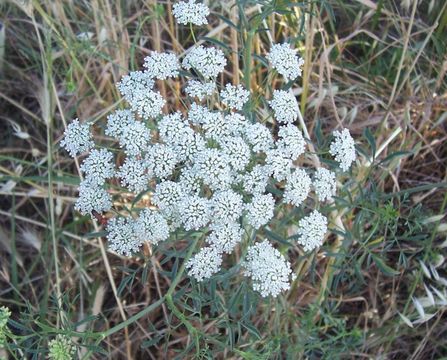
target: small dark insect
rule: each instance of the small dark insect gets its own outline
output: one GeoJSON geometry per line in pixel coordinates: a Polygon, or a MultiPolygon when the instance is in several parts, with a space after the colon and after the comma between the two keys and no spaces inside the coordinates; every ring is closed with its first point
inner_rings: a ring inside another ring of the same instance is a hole
{"type": "Polygon", "coordinates": [[[108,220],[104,216],[97,212],[98,211],[93,210],[92,213],[92,214],[101,225],[105,226],[107,224],[108,220]]]}

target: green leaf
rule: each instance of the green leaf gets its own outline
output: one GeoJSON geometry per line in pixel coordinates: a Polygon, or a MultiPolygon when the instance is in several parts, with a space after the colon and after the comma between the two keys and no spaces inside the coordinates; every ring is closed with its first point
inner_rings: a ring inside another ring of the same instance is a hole
{"type": "Polygon", "coordinates": [[[400,272],[395,270],[386,264],[383,259],[374,254],[371,253],[371,256],[373,260],[377,266],[385,275],[390,276],[395,276],[400,274],[400,272]]]}

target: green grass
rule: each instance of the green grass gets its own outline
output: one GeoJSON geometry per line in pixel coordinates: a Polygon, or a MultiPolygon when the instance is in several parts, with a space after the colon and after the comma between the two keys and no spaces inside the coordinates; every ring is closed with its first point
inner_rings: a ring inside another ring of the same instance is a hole
{"type": "MultiPolygon", "coordinates": [[[[358,142],[359,164],[345,180],[334,203],[323,210],[334,215],[329,224],[333,232],[319,252],[304,255],[287,232],[298,214],[273,224],[270,230],[257,235],[273,240],[290,259],[297,277],[290,292],[275,299],[263,299],[251,290],[250,284],[240,276],[240,266],[228,263],[229,270],[200,285],[184,275],[184,264],[202,238],[180,233],[174,244],[162,243],[153,254],[147,248],[140,257],[124,259],[107,252],[103,229],[72,210],[79,181],[78,166],[58,145],[67,122],[74,117],[93,120],[100,131],[108,113],[121,105],[114,84],[126,71],[138,69],[146,52],[157,47],[182,52],[194,43],[191,32],[177,26],[168,12],[169,2],[96,0],[92,2],[47,0],[0,4],[5,39],[0,32],[0,70],[1,136],[0,163],[0,303],[13,311],[6,333],[8,343],[0,356],[8,352],[11,359],[46,358],[48,341],[63,333],[80,346],[79,358],[118,358],[331,359],[366,358],[435,359],[447,356],[445,314],[447,304],[439,302],[447,287],[437,276],[446,277],[445,251],[447,183],[446,174],[446,23],[447,5],[442,1],[410,3],[408,9],[394,1],[342,1],[332,0],[304,3],[275,2],[264,8],[265,21],[275,41],[292,38],[307,60],[302,81],[301,109],[313,143],[329,165],[327,134],[340,123],[350,128],[358,142]],[[426,287],[439,303],[424,307],[424,314],[435,314],[423,322],[413,299],[428,297],[426,287]],[[79,33],[91,33],[84,41],[79,33]]],[[[265,73],[256,63],[269,47],[269,36],[253,2],[238,1],[236,11],[211,1],[211,9],[225,19],[214,18],[209,27],[196,32],[197,41],[210,37],[216,46],[223,44],[238,49],[239,65],[228,68],[227,79],[237,75],[260,94],[265,91],[265,73]]],[[[180,88],[171,82],[164,89],[173,105],[180,103],[180,88]]]]}

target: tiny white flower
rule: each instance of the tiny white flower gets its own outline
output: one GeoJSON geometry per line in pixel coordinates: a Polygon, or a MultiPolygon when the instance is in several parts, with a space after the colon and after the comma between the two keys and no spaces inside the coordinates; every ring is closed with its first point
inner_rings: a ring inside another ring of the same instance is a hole
{"type": "Polygon", "coordinates": [[[228,157],[230,165],[234,170],[239,171],[243,171],[250,162],[251,154],[250,147],[246,143],[241,137],[225,137],[219,141],[220,146],[221,145],[223,153],[228,157]]]}
{"type": "Polygon", "coordinates": [[[169,216],[176,215],[178,208],[178,204],[185,194],[179,183],[171,181],[163,181],[156,186],[152,199],[152,202],[165,214],[169,216]]]}
{"type": "Polygon", "coordinates": [[[148,149],[147,154],[145,159],[147,164],[148,169],[157,177],[161,178],[165,178],[170,176],[173,172],[178,162],[177,155],[175,151],[166,145],[162,144],[155,144],[148,149]]]}
{"type": "Polygon", "coordinates": [[[122,135],[125,129],[132,124],[136,122],[135,116],[132,111],[127,109],[123,110],[117,110],[113,113],[107,117],[107,127],[105,131],[105,135],[119,139],[122,135]]]}
{"type": "Polygon", "coordinates": [[[177,77],[179,74],[180,65],[176,55],[172,53],[160,53],[156,51],[151,51],[151,54],[144,59],[144,67],[146,68],[146,72],[150,77],[155,78],[161,80],[165,80],[170,77],[177,77]]]}
{"type": "Polygon", "coordinates": [[[244,89],[242,85],[235,86],[228,83],[225,88],[221,90],[220,94],[222,103],[228,107],[228,108],[232,108],[238,110],[242,110],[243,107],[248,100],[250,95],[249,91],[244,89]]]}
{"type": "Polygon", "coordinates": [[[241,176],[242,184],[244,190],[249,193],[254,195],[259,194],[264,194],[269,178],[269,169],[265,166],[260,165],[258,164],[250,171],[241,176]]]}
{"type": "Polygon", "coordinates": [[[206,149],[197,155],[196,161],[194,165],[194,169],[199,177],[203,179],[204,183],[208,185],[213,190],[220,190],[228,188],[234,179],[231,169],[228,163],[228,160],[222,152],[217,149],[206,149]]]}
{"type": "Polygon", "coordinates": [[[295,169],[295,171],[288,176],[284,191],[284,202],[292,204],[296,206],[300,206],[307,197],[309,193],[311,185],[311,180],[309,176],[304,169],[295,169]]]}
{"type": "Polygon", "coordinates": [[[100,185],[104,183],[106,179],[112,178],[115,173],[115,166],[113,156],[113,154],[105,149],[101,149],[99,150],[93,149],[90,153],[88,157],[84,160],[79,169],[86,174],[85,178],[95,182],[100,185]]]}
{"type": "Polygon", "coordinates": [[[128,188],[131,192],[139,193],[147,189],[151,176],[148,171],[146,163],[142,160],[137,159],[132,157],[128,157],[121,166],[118,170],[117,175],[121,180],[121,185],[128,188]]]}
{"type": "Polygon", "coordinates": [[[253,228],[257,229],[265,225],[273,218],[275,202],[273,196],[270,194],[263,195],[255,195],[250,203],[246,204],[246,210],[247,212],[246,217],[249,224],[253,226],[253,228]]]}
{"type": "Polygon", "coordinates": [[[134,228],[135,232],[141,241],[148,241],[153,244],[157,244],[158,242],[167,240],[169,237],[169,226],[166,219],[158,212],[154,210],[150,209],[145,209],[140,212],[138,219],[134,223],[134,228]]]}
{"type": "Polygon", "coordinates": [[[212,217],[214,222],[217,223],[234,222],[238,220],[242,214],[243,210],[243,200],[242,196],[232,190],[225,190],[214,193],[211,199],[212,217]]]}
{"type": "Polygon", "coordinates": [[[89,180],[85,180],[81,182],[78,190],[79,194],[78,198],[75,204],[75,209],[83,215],[91,215],[93,219],[92,211],[100,213],[110,210],[112,206],[112,199],[109,193],[101,186],[96,182],[89,180]]]}
{"type": "Polygon", "coordinates": [[[274,68],[283,76],[288,80],[292,80],[297,78],[297,77],[301,76],[302,72],[301,68],[304,64],[304,60],[297,55],[297,50],[291,48],[287,42],[282,44],[276,44],[272,45],[270,52],[266,57],[272,66],[274,68]]]}
{"type": "Polygon", "coordinates": [[[270,131],[267,127],[259,123],[255,123],[253,124],[249,124],[245,126],[245,138],[252,147],[254,152],[265,152],[273,147],[274,142],[270,131]]]}
{"type": "Polygon", "coordinates": [[[64,137],[60,144],[69,152],[72,157],[75,157],[76,155],[87,151],[94,147],[94,144],[90,130],[91,123],[86,122],[81,124],[78,119],[74,119],[67,127],[64,133],[64,137]]]}
{"type": "Polygon", "coordinates": [[[195,80],[189,80],[185,89],[185,93],[189,96],[192,97],[196,97],[201,101],[207,97],[212,96],[214,93],[216,89],[216,84],[213,82],[202,82],[195,80]]]}
{"type": "Polygon", "coordinates": [[[261,294],[261,296],[266,297],[270,295],[275,297],[283,291],[290,289],[290,276],[292,272],[290,263],[283,257],[279,251],[274,248],[267,240],[264,241],[249,247],[245,261],[243,264],[245,270],[244,274],[252,279],[253,283],[253,289],[261,294]]]}
{"type": "Polygon", "coordinates": [[[186,1],[181,1],[173,5],[172,13],[176,19],[177,23],[185,25],[191,23],[199,26],[208,24],[207,17],[210,13],[209,8],[205,4],[197,3],[193,0],[186,1]]]}
{"type": "Polygon", "coordinates": [[[228,221],[224,223],[213,224],[209,227],[212,231],[211,234],[207,237],[206,241],[214,247],[225,253],[231,253],[236,245],[241,241],[244,231],[238,223],[228,221]]]}
{"type": "Polygon", "coordinates": [[[198,230],[208,224],[210,220],[210,207],[209,200],[205,198],[200,197],[196,195],[187,195],[179,202],[178,207],[179,216],[182,223],[186,231],[193,230],[198,230]]]}
{"type": "Polygon", "coordinates": [[[278,181],[283,181],[290,173],[293,166],[293,162],[288,156],[282,149],[271,149],[266,152],[266,165],[270,172],[274,177],[278,181]]]}
{"type": "Polygon", "coordinates": [[[132,110],[136,112],[138,115],[144,119],[149,119],[154,118],[162,114],[162,110],[166,102],[166,101],[159,92],[150,90],[143,90],[145,91],[134,92],[133,99],[129,102],[132,110]]]}
{"type": "Polygon", "coordinates": [[[278,131],[279,139],[276,146],[289,156],[291,160],[296,160],[300,155],[304,153],[305,149],[306,143],[301,131],[294,124],[288,124],[284,126],[280,126],[278,131]]]}
{"type": "Polygon", "coordinates": [[[149,130],[143,122],[135,121],[125,127],[119,139],[120,145],[128,155],[135,156],[139,155],[149,147],[151,140],[151,134],[149,130]]]}
{"type": "Polygon", "coordinates": [[[336,193],[336,184],[335,173],[327,169],[323,168],[318,168],[316,172],[313,180],[313,184],[314,188],[319,200],[322,201],[330,200],[336,193]]]}
{"type": "Polygon", "coordinates": [[[355,160],[356,159],[355,144],[354,140],[351,136],[349,130],[345,128],[341,131],[333,131],[334,139],[330,146],[330,154],[335,157],[335,160],[339,163],[342,170],[347,171],[355,160]]]}
{"type": "Polygon", "coordinates": [[[219,49],[212,47],[206,48],[202,46],[198,46],[191,50],[184,58],[182,62],[182,66],[187,70],[193,69],[197,71],[206,78],[214,78],[223,71],[225,66],[227,62],[222,51],[219,49]]]}
{"type": "Polygon", "coordinates": [[[154,86],[154,81],[149,73],[141,71],[134,71],[122,77],[121,81],[117,83],[116,87],[127,102],[131,103],[135,100],[135,96],[142,93],[147,92],[152,90],[154,86]]]}
{"type": "Polygon", "coordinates": [[[186,267],[188,270],[188,275],[194,277],[197,281],[201,282],[215,274],[221,269],[222,259],[222,253],[219,248],[213,247],[204,247],[193,257],[186,263],[186,267]]]}
{"type": "Polygon", "coordinates": [[[278,122],[286,123],[290,123],[294,122],[297,118],[299,109],[298,103],[295,97],[292,92],[281,90],[274,90],[273,95],[273,99],[268,102],[271,108],[273,109],[275,118],[278,122]]]}
{"type": "Polygon", "coordinates": [[[310,251],[322,245],[325,236],[327,231],[327,218],[325,217],[316,210],[314,210],[311,214],[305,217],[299,221],[298,226],[298,230],[297,235],[299,236],[298,243],[302,245],[305,251],[310,251]]]}
{"type": "Polygon", "coordinates": [[[140,237],[136,234],[135,229],[135,220],[131,218],[113,218],[109,220],[106,229],[108,233],[107,238],[109,244],[109,248],[119,254],[127,256],[131,256],[133,252],[137,252],[142,244],[140,237]]]}

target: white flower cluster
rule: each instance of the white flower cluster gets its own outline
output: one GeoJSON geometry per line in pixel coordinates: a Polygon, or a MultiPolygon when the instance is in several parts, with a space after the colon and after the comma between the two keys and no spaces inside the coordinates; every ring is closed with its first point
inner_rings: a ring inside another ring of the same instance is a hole
{"type": "Polygon", "coordinates": [[[179,71],[180,65],[178,61],[177,56],[173,53],[160,53],[152,50],[151,54],[144,59],[144,65],[143,65],[146,69],[146,74],[151,78],[155,78],[160,80],[164,80],[170,77],[176,77],[179,75],[179,71]]]}
{"type": "Polygon", "coordinates": [[[173,14],[179,24],[187,25],[189,23],[194,24],[199,26],[203,25],[208,24],[207,17],[210,12],[208,7],[204,4],[196,3],[195,0],[189,0],[188,2],[182,1],[173,5],[173,14]]]}
{"type": "Polygon", "coordinates": [[[230,84],[226,84],[225,88],[220,92],[221,100],[223,104],[230,108],[238,110],[242,110],[244,104],[248,101],[250,93],[246,90],[240,85],[235,86],[230,84]]]}
{"type": "Polygon", "coordinates": [[[297,100],[291,92],[282,90],[274,90],[273,95],[273,99],[269,103],[270,107],[273,109],[275,118],[278,122],[285,123],[290,123],[294,122],[297,118],[299,109],[297,100]]]}
{"type": "Polygon", "coordinates": [[[218,74],[222,72],[227,63],[226,58],[221,50],[213,47],[206,48],[203,46],[199,46],[192,49],[183,59],[182,66],[187,70],[193,69],[199,73],[206,78],[216,78],[218,74]]]}
{"type": "Polygon", "coordinates": [[[356,158],[355,147],[355,143],[353,138],[352,138],[348,129],[344,129],[341,131],[334,131],[333,136],[334,134],[335,139],[330,146],[330,154],[335,157],[335,161],[339,162],[341,170],[347,171],[356,158]]]}
{"type": "Polygon", "coordinates": [[[286,80],[291,80],[295,79],[300,76],[301,76],[302,72],[301,68],[304,64],[304,60],[298,57],[296,50],[292,49],[288,43],[281,44],[274,44],[271,49],[267,57],[273,68],[275,68],[278,72],[280,74],[286,78],[286,80]]]}
{"type": "Polygon", "coordinates": [[[311,214],[303,218],[299,222],[299,227],[297,233],[300,237],[298,241],[303,247],[305,251],[310,251],[322,245],[325,235],[327,231],[327,219],[320,213],[315,209],[311,214]]]}
{"type": "Polygon", "coordinates": [[[216,86],[214,82],[205,82],[203,83],[197,80],[190,80],[187,84],[185,91],[186,94],[191,97],[196,97],[201,101],[207,97],[212,96],[216,89],[216,86]]]}
{"type": "Polygon", "coordinates": [[[64,133],[64,137],[61,142],[61,146],[62,146],[69,152],[72,157],[74,157],[81,153],[85,152],[91,149],[94,145],[90,131],[91,123],[85,123],[81,124],[78,119],[74,119],[67,127],[64,133]]]}
{"type": "MultiPolygon", "coordinates": [[[[315,202],[307,202],[309,196],[320,201],[330,200],[336,193],[335,173],[323,168],[315,169],[297,166],[306,151],[306,142],[300,129],[293,124],[299,113],[298,102],[292,93],[284,90],[274,90],[272,99],[269,103],[278,124],[264,124],[254,121],[256,114],[241,113],[250,96],[249,90],[239,85],[227,84],[219,89],[221,102],[217,104],[218,85],[215,81],[226,65],[226,60],[222,51],[212,47],[196,46],[183,57],[181,64],[188,73],[180,72],[180,62],[173,53],[152,52],[145,58],[144,71],[135,71],[123,77],[116,86],[129,105],[129,109],[117,110],[108,117],[105,132],[123,150],[118,155],[112,145],[104,149],[93,149],[80,165],[86,179],[79,186],[79,197],[74,206],[80,213],[94,217],[111,209],[114,205],[106,182],[113,182],[114,188],[119,184],[134,195],[130,216],[118,216],[107,221],[107,237],[110,249],[122,255],[131,256],[146,242],[153,244],[168,240],[172,232],[193,233],[194,237],[203,235],[206,245],[185,263],[189,274],[198,281],[204,281],[220,271],[225,254],[231,254],[248,234],[266,228],[277,213],[280,217],[293,206],[304,207],[315,202]],[[167,103],[155,87],[155,81],[187,75],[185,92],[188,96],[185,109],[168,109],[167,103]],[[150,191],[151,206],[143,206],[142,195],[150,191]]],[[[252,278],[254,289],[264,296],[276,296],[290,286],[291,264],[267,241],[250,245],[244,264],[246,275],[252,278]]],[[[316,210],[299,221],[298,241],[307,252],[321,245],[327,231],[327,219],[316,210]]],[[[76,119],[67,129],[62,144],[73,157],[94,147],[89,123],[80,124],[76,119]]],[[[288,79],[299,77],[301,62],[287,43],[273,47],[268,57],[273,66],[288,79]]],[[[354,142],[347,131],[334,133],[335,139],[329,150],[344,170],[355,160],[354,142]]],[[[204,24],[209,11],[206,6],[191,0],[174,4],[174,15],[180,23],[204,24]]],[[[118,200],[115,206],[120,207],[123,202],[118,200]]]]}
{"type": "Polygon", "coordinates": [[[249,248],[244,264],[245,270],[245,274],[251,278],[253,282],[253,289],[260,292],[261,296],[266,297],[270,295],[275,297],[283,291],[288,290],[290,287],[291,264],[282,256],[280,252],[273,247],[267,240],[257,243],[249,248]]]}

